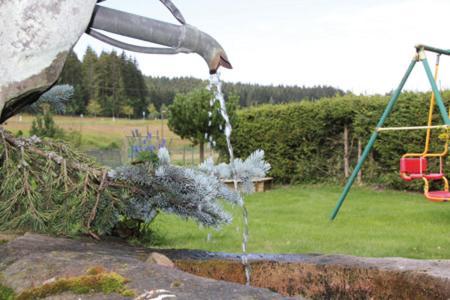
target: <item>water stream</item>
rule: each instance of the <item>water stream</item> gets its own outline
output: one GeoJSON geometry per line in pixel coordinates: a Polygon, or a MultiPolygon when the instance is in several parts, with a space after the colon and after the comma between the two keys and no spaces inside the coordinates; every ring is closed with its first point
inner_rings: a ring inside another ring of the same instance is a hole
{"type": "MultiPolygon", "coordinates": [[[[238,180],[235,167],[234,166],[234,154],[232,145],[231,140],[232,126],[227,112],[225,99],[222,90],[222,83],[220,79],[220,75],[221,74],[217,73],[210,76],[210,86],[215,96],[212,104],[217,101],[220,105],[220,111],[221,115],[225,121],[225,125],[224,132],[226,139],[230,160],[230,165],[232,172],[234,187],[237,192],[239,192],[238,185],[238,180]]],[[[244,197],[242,197],[243,202],[242,206],[243,214],[243,231],[242,250],[241,261],[244,266],[245,270],[246,281],[246,285],[250,285],[250,277],[251,269],[248,260],[247,246],[248,242],[249,233],[248,224],[248,212],[244,201],[244,197]]]]}

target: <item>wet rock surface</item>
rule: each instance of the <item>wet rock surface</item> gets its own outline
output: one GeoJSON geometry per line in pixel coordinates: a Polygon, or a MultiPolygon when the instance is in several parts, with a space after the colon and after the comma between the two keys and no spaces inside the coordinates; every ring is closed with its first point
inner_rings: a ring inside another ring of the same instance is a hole
{"type": "MultiPolygon", "coordinates": [[[[3,275],[3,283],[18,291],[33,286],[38,286],[47,280],[63,276],[78,276],[94,266],[102,266],[129,279],[127,287],[133,289],[138,296],[146,291],[164,290],[180,299],[286,299],[290,296],[318,299],[450,299],[450,260],[419,260],[399,258],[366,258],[336,255],[272,255],[252,254],[248,257],[252,268],[251,286],[267,288],[265,289],[250,288],[243,285],[224,282],[244,283],[245,279],[244,271],[239,255],[191,250],[152,249],[130,246],[117,240],[97,242],[89,239],[74,240],[27,234],[0,246],[0,280],[3,275]],[[145,262],[155,251],[168,257],[178,269],[145,262]],[[194,276],[188,273],[198,275],[204,278],[194,276]]],[[[96,294],[81,297],[81,299],[124,299],[124,296],[96,294]]],[[[66,294],[47,298],[50,299],[79,299],[79,295],[66,294]]]]}
{"type": "MultiPolygon", "coordinates": [[[[268,288],[283,295],[302,295],[309,298],[320,299],[450,299],[450,260],[420,260],[400,258],[367,258],[338,255],[271,255],[251,254],[249,258],[252,270],[251,286],[268,288]]],[[[242,283],[245,279],[243,268],[238,255],[192,251],[177,251],[169,250],[165,253],[174,261],[178,268],[197,275],[223,280],[242,283]]]]}
{"type": "MultiPolygon", "coordinates": [[[[243,285],[214,280],[195,276],[176,269],[144,262],[154,250],[128,246],[122,243],[110,242],[95,242],[87,239],[75,240],[31,234],[26,234],[0,246],[0,278],[5,286],[13,288],[16,292],[20,292],[27,288],[41,286],[44,282],[53,278],[80,276],[93,267],[100,266],[128,278],[127,288],[134,290],[136,295],[140,295],[149,290],[154,294],[147,298],[152,299],[158,297],[158,293],[175,295],[179,299],[288,299],[266,289],[247,287],[243,285]]],[[[109,294],[75,295],[68,293],[64,293],[46,298],[48,299],[131,299],[117,294],[109,294]]],[[[167,253],[163,253],[170,257],[167,253]]]]}

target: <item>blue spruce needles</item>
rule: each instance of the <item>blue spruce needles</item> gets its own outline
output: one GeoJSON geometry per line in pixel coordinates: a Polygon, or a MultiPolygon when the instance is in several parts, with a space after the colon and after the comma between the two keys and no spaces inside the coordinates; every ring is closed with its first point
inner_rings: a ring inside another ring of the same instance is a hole
{"type": "MultiPolygon", "coordinates": [[[[68,145],[48,139],[30,138],[18,138],[0,127],[0,220],[0,230],[27,230],[65,235],[88,234],[96,237],[113,233],[119,233],[120,225],[126,222],[137,225],[138,231],[150,223],[160,211],[172,213],[184,218],[190,218],[206,226],[218,227],[231,221],[231,215],[223,209],[221,200],[241,206],[243,202],[239,193],[229,189],[221,182],[222,176],[230,173],[230,166],[223,164],[216,166],[210,160],[197,168],[185,168],[172,165],[167,149],[160,148],[155,159],[121,167],[114,170],[100,167],[87,157],[72,150],[68,145]]],[[[234,163],[239,179],[245,183],[251,183],[251,178],[264,176],[269,168],[262,151],[257,151],[244,161],[238,159],[234,163]]]]}
{"type": "Polygon", "coordinates": [[[223,180],[229,180],[236,179],[241,185],[242,192],[246,193],[250,193],[254,192],[254,186],[252,180],[256,178],[264,178],[270,169],[270,164],[264,160],[264,150],[255,150],[247,159],[243,160],[239,158],[233,160],[233,164],[228,164],[222,163],[218,165],[214,165],[212,158],[210,158],[200,165],[198,169],[205,173],[212,175],[223,180]],[[233,178],[232,166],[233,168],[234,166],[236,178],[233,178]]]}
{"type": "Polygon", "coordinates": [[[72,97],[74,93],[74,88],[70,85],[64,84],[62,85],[57,85],[53,87],[42,95],[40,96],[39,100],[31,105],[30,108],[35,112],[40,110],[39,106],[47,104],[53,108],[54,112],[59,113],[64,113],[68,102],[72,97]]]}
{"type": "Polygon", "coordinates": [[[195,169],[178,167],[170,164],[170,157],[166,148],[161,148],[158,152],[159,161],[155,166],[148,163],[121,167],[111,174],[116,180],[125,181],[138,186],[142,193],[134,194],[127,208],[128,215],[146,222],[151,222],[150,218],[156,216],[156,211],[161,210],[186,218],[191,218],[204,225],[216,227],[231,222],[231,217],[219,203],[220,198],[233,204],[242,205],[242,199],[238,193],[229,189],[216,177],[195,169]]]}

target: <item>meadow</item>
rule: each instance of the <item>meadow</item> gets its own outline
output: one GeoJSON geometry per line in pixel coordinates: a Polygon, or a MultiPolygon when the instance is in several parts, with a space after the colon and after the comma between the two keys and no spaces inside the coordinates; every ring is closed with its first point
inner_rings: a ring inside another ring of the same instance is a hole
{"type": "MultiPolygon", "coordinates": [[[[177,135],[170,131],[167,125],[167,120],[154,120],[132,119],[117,118],[115,119],[104,117],[86,117],[62,116],[58,115],[54,117],[55,123],[69,134],[72,132],[80,133],[82,137],[82,149],[103,149],[122,146],[125,141],[125,137],[131,135],[132,130],[138,129],[143,135],[147,132],[151,132],[160,136],[162,131],[164,137],[168,140],[173,139],[182,144],[190,144],[187,140],[181,141],[177,135]]],[[[15,116],[7,121],[5,128],[15,133],[21,130],[26,136],[31,127],[34,116],[28,115],[15,116]]]]}
{"type": "MultiPolygon", "coordinates": [[[[197,165],[199,162],[199,151],[198,146],[193,146],[189,140],[181,138],[170,130],[167,124],[167,119],[161,120],[152,120],[117,118],[115,119],[104,117],[92,117],[66,116],[57,115],[53,117],[56,125],[64,130],[68,141],[76,146],[80,150],[89,154],[98,153],[105,150],[118,149],[122,152],[122,162],[126,157],[129,150],[129,142],[127,137],[131,136],[133,130],[138,130],[142,135],[146,135],[149,131],[153,136],[153,143],[157,145],[162,136],[166,141],[166,145],[169,149],[171,153],[171,158],[174,163],[182,165],[197,165]]],[[[7,121],[4,127],[14,133],[21,132],[28,137],[34,116],[25,114],[21,116],[15,116],[7,121]]],[[[217,154],[206,148],[207,154],[217,157],[217,154]]],[[[111,158],[106,155],[107,158],[102,162],[107,164],[111,158]]]]}
{"type": "MultiPolygon", "coordinates": [[[[388,190],[378,190],[368,187],[354,187],[336,220],[331,223],[329,216],[341,191],[340,185],[324,185],[304,185],[278,186],[273,190],[263,193],[257,193],[245,197],[249,213],[250,234],[249,251],[261,253],[337,253],[364,256],[381,257],[390,256],[437,259],[450,259],[450,236],[447,231],[450,224],[450,204],[427,202],[421,194],[388,190]]],[[[143,241],[146,245],[154,247],[202,249],[212,251],[222,251],[239,253],[241,251],[242,213],[240,208],[224,205],[234,216],[233,223],[225,226],[219,230],[199,227],[195,222],[183,220],[175,216],[161,213],[151,225],[151,234],[143,241]]],[[[162,129],[165,138],[172,141],[171,148],[189,147],[190,141],[181,139],[170,131],[165,120],[139,120],[79,117],[55,116],[55,123],[68,133],[79,132],[82,138],[81,150],[106,149],[125,146],[126,138],[136,128],[143,134],[148,131],[160,135],[162,129]]],[[[17,115],[8,121],[6,128],[14,132],[22,131],[27,136],[33,117],[24,114],[20,120],[17,115]]]]}
{"type": "MultiPolygon", "coordinates": [[[[341,191],[341,187],[334,185],[295,185],[291,186],[280,186],[273,190],[263,193],[256,193],[245,198],[249,213],[250,238],[248,248],[251,253],[309,253],[342,254],[376,257],[402,257],[428,259],[450,259],[450,208],[448,204],[427,202],[422,194],[387,190],[377,190],[367,187],[354,187],[336,220],[331,222],[329,217],[341,191]]],[[[170,248],[183,248],[240,253],[241,249],[242,227],[241,211],[239,207],[229,208],[234,217],[233,223],[218,230],[199,227],[195,222],[182,220],[172,215],[160,214],[152,225],[154,232],[146,245],[170,248]]]]}

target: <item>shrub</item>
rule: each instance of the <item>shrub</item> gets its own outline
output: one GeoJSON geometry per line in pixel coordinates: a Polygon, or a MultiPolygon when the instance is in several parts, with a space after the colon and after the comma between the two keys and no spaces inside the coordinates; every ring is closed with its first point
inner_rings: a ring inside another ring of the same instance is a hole
{"type": "Polygon", "coordinates": [[[64,137],[64,132],[62,128],[58,127],[55,123],[52,115],[50,111],[46,111],[43,115],[37,115],[35,119],[32,122],[32,126],[30,131],[30,135],[35,135],[41,137],[58,138],[60,139],[64,137]]]}
{"type": "MultiPolygon", "coordinates": [[[[313,101],[303,101],[298,103],[258,106],[238,111],[232,137],[236,157],[245,157],[256,149],[265,150],[267,160],[272,166],[271,175],[279,182],[287,183],[298,182],[345,182],[344,169],[344,142],[343,135],[345,126],[349,131],[349,159],[350,171],[356,165],[358,139],[364,146],[388,102],[388,96],[358,96],[347,94],[347,95],[313,101]]],[[[380,134],[371,154],[363,167],[363,178],[367,182],[398,188],[404,188],[412,183],[405,184],[398,177],[398,165],[401,155],[408,152],[422,152],[425,140],[425,131],[394,131],[380,134]]],[[[417,93],[405,92],[400,98],[385,126],[413,126],[426,124],[428,112],[429,93],[417,93]]],[[[444,145],[437,137],[441,132],[436,131],[432,135],[432,151],[441,151],[444,145]]],[[[443,124],[435,108],[434,124],[443,124]]],[[[443,96],[448,105],[450,92],[444,92],[443,96]]]]}

